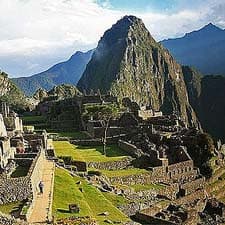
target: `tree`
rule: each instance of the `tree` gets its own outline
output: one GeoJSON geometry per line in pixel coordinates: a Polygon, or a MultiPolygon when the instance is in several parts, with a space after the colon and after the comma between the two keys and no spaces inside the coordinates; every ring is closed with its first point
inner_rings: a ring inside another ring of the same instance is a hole
{"type": "Polygon", "coordinates": [[[87,105],[84,110],[83,117],[83,118],[90,119],[91,117],[95,119],[100,120],[101,124],[104,129],[104,133],[102,139],[103,147],[103,151],[104,155],[106,155],[106,151],[107,135],[108,127],[109,129],[110,120],[118,116],[118,107],[114,104],[103,104],[101,105],[87,105]]]}

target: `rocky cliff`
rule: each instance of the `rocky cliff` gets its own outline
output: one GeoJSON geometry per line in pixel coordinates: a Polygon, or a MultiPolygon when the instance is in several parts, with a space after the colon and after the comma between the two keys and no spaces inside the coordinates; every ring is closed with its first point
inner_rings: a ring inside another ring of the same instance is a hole
{"type": "Polygon", "coordinates": [[[190,102],[196,113],[201,123],[203,129],[212,135],[215,139],[221,139],[225,142],[225,97],[224,99],[225,93],[225,77],[221,76],[203,76],[197,71],[192,68],[186,66],[183,67],[183,71],[190,101],[190,102]]]}
{"type": "Polygon", "coordinates": [[[181,66],[175,61],[168,51],[160,44],[155,41],[141,20],[133,16],[125,16],[109,29],[104,34],[99,43],[78,84],[79,89],[89,91],[92,89],[96,91],[99,89],[103,92],[110,92],[114,95],[118,96],[120,100],[125,97],[129,97],[132,101],[136,101],[140,105],[150,105],[156,110],[161,110],[165,113],[169,114],[175,112],[179,113],[186,122],[190,124],[197,124],[197,120],[194,112],[189,103],[188,97],[181,66]]]}

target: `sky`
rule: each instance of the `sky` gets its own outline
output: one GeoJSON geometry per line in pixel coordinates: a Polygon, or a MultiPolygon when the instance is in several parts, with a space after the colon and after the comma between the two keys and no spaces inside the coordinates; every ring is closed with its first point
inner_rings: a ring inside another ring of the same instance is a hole
{"type": "Polygon", "coordinates": [[[178,37],[182,36],[186,33],[198,29],[211,22],[221,28],[225,28],[225,0],[0,0],[0,69],[8,73],[10,77],[29,76],[47,69],[58,62],[66,60],[78,50],[85,51],[95,47],[105,30],[109,29],[116,21],[126,15],[134,15],[142,19],[152,35],[158,41],[164,39],[178,37]]]}

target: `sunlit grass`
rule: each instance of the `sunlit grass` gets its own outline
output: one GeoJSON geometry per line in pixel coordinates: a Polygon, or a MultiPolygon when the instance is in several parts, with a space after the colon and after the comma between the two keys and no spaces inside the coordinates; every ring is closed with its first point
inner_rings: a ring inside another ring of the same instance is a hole
{"type": "Polygon", "coordinates": [[[57,157],[64,156],[70,156],[75,160],[89,162],[100,162],[115,161],[120,160],[128,156],[127,155],[122,149],[120,149],[117,145],[113,145],[107,146],[106,151],[106,155],[103,154],[103,147],[101,146],[87,146],[89,147],[83,146],[77,146],[73,145],[66,141],[54,141],[53,143],[57,157]]]}
{"type": "Polygon", "coordinates": [[[110,201],[96,188],[90,184],[84,179],[79,177],[73,177],[66,171],[62,169],[56,168],[55,175],[54,195],[53,200],[53,215],[57,218],[65,218],[73,216],[79,216],[77,217],[85,216],[89,216],[96,219],[100,225],[108,224],[103,221],[106,219],[113,221],[120,221],[122,222],[129,221],[129,218],[116,208],[111,201],[110,201]],[[79,205],[80,209],[80,213],[69,213],[68,207],[70,203],[74,203],[79,205]],[[104,216],[98,215],[106,211],[110,214],[108,216],[104,216]],[[81,181],[81,184],[78,184],[78,181],[81,181]]]}

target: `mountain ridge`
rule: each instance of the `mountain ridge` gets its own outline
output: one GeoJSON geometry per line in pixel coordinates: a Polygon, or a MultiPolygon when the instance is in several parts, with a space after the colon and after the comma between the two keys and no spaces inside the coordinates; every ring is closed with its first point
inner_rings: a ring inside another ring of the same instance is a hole
{"type": "Polygon", "coordinates": [[[76,85],[76,84],[81,76],[86,66],[86,65],[90,59],[93,52],[93,50],[88,50],[90,51],[84,52],[78,51],[69,58],[68,60],[54,65],[47,70],[37,74],[27,77],[13,78],[12,80],[16,85],[22,89],[27,96],[30,96],[35,93],[35,91],[41,88],[48,90],[52,89],[55,86],[62,84],[72,84],[76,85]]]}
{"type": "Polygon", "coordinates": [[[171,39],[167,39],[160,42],[171,52],[171,53],[178,62],[184,65],[192,66],[196,68],[205,75],[213,74],[218,75],[225,75],[224,59],[225,57],[225,30],[222,29],[210,23],[200,29],[186,34],[182,37],[171,39]]]}

